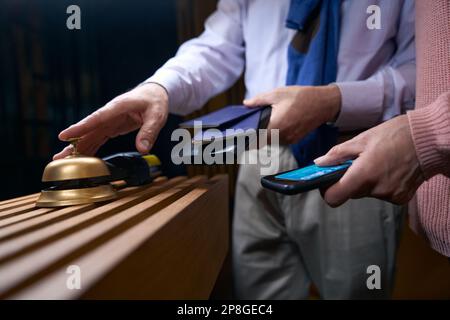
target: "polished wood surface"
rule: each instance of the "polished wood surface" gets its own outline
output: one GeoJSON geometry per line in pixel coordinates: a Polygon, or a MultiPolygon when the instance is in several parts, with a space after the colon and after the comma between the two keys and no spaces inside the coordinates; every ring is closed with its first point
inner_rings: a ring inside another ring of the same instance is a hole
{"type": "Polygon", "coordinates": [[[222,175],[209,179],[204,176],[190,178],[180,177],[169,180],[162,178],[145,187],[123,189],[119,191],[119,198],[113,201],[60,208],[34,208],[37,194],[0,202],[0,299],[75,299],[79,298],[100,299],[120,298],[127,299],[200,299],[208,298],[213,288],[227,253],[229,239],[228,178],[222,175]],[[70,275],[66,270],[73,264],[81,269],[81,289],[69,289],[65,283],[70,275]]]}

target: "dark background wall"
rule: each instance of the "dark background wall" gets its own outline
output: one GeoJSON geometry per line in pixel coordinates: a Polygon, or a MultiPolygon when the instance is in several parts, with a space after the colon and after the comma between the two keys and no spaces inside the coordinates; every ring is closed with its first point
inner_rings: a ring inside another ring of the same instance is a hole
{"type": "MultiPolygon", "coordinates": [[[[132,88],[151,75],[162,63],[175,54],[178,45],[177,36],[177,11],[176,0],[109,0],[79,0],[75,1],[55,0],[0,0],[0,135],[1,139],[0,160],[0,199],[39,191],[42,171],[53,155],[65,145],[57,139],[58,132],[101,106],[117,95],[132,88]],[[81,30],[67,30],[66,25],[66,7],[75,3],[81,7],[81,30]]],[[[169,144],[171,130],[177,126],[178,119],[172,116],[152,152],[162,158],[166,175],[171,176],[183,173],[185,168],[173,166],[169,160],[171,146],[169,144]]],[[[114,152],[134,150],[134,133],[110,141],[98,152],[99,157],[114,152]]]]}

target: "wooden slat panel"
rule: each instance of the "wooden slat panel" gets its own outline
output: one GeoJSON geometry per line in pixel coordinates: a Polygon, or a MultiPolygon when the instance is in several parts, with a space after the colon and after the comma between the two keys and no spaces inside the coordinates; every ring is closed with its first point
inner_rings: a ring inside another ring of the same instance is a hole
{"type": "Polygon", "coordinates": [[[11,199],[0,201],[0,205],[3,206],[9,204],[11,204],[15,202],[24,200],[33,199],[31,198],[37,199],[39,195],[39,193],[34,193],[36,194],[27,195],[11,199]]]}
{"type": "MultiPolygon", "coordinates": [[[[44,215],[41,215],[33,219],[24,221],[24,222],[15,224],[8,227],[0,228],[0,242],[10,238],[10,237],[20,235],[27,231],[31,231],[40,227],[44,227],[83,212],[94,208],[104,204],[105,203],[95,203],[91,204],[67,207],[62,209],[50,212],[44,215]]],[[[149,187],[135,187],[124,190],[120,190],[118,193],[118,199],[122,198],[128,195],[144,190],[149,187]]],[[[156,186],[164,184],[167,179],[160,178],[153,182],[151,186],[156,186]]]]}
{"type": "MultiPolygon", "coordinates": [[[[135,205],[139,208],[144,208],[149,205],[149,211],[155,211],[160,209],[163,205],[171,202],[189,191],[189,187],[205,179],[204,177],[197,177],[185,182],[182,182],[180,187],[176,186],[159,193],[164,186],[148,188],[154,190],[146,195],[153,195],[150,199],[143,201],[143,195],[126,197],[90,211],[81,216],[106,213],[106,217],[101,220],[84,227],[59,239],[19,257],[0,265],[0,297],[14,291],[30,282],[36,281],[41,275],[50,271],[54,265],[58,265],[64,261],[64,257],[71,253],[78,255],[82,247],[86,246],[83,250],[90,250],[89,243],[120,226],[132,222],[134,216],[138,215],[140,211],[135,209],[131,210],[130,206],[135,205]],[[134,201],[128,199],[133,197],[134,201]]],[[[80,214],[73,219],[81,218],[80,214]]],[[[17,241],[12,242],[13,246],[17,241]]],[[[40,230],[39,235],[43,234],[40,230]]],[[[4,250],[3,245],[1,250],[4,250]]]]}
{"type": "MultiPolygon", "coordinates": [[[[29,197],[22,200],[19,200],[0,205],[0,213],[5,210],[11,209],[25,205],[32,203],[34,203],[38,197],[36,196],[31,196],[33,197],[29,197]]],[[[0,215],[1,217],[1,213],[0,215]]]]}
{"type": "MultiPolygon", "coordinates": [[[[227,251],[228,241],[228,201],[226,177],[220,177],[199,186],[156,213],[148,215],[140,222],[78,258],[69,262],[81,268],[83,276],[83,290],[68,290],[65,285],[67,276],[65,272],[66,264],[44,278],[45,288],[36,283],[17,293],[11,298],[30,299],[52,298],[56,299],[77,297],[81,294],[86,298],[207,298],[213,286],[227,251]]],[[[152,208],[151,203],[159,200],[152,198],[123,212],[124,215],[133,215],[146,212],[152,208]]]]}
{"type": "MultiPolygon", "coordinates": [[[[35,203],[39,196],[39,192],[35,194],[33,194],[7,200],[0,202],[0,217],[4,216],[9,214],[9,212],[5,212],[19,207],[26,206],[24,209],[29,210],[35,207],[30,205],[35,203]]],[[[145,188],[146,187],[133,187],[125,189],[126,191],[121,190],[118,192],[123,192],[128,193],[145,188]]],[[[158,184],[168,180],[166,177],[157,177],[151,184],[158,184]]],[[[120,189],[126,182],[118,182],[113,184],[114,186],[120,189]]],[[[18,211],[11,211],[14,212],[20,212],[18,211]]]]}
{"type": "Polygon", "coordinates": [[[225,257],[228,249],[228,208],[227,179],[225,175],[211,180],[207,186],[200,187],[165,209],[151,217],[133,233],[140,236],[142,240],[142,246],[126,259],[113,271],[86,293],[83,298],[116,299],[120,298],[135,299],[204,299],[209,296],[225,257]],[[128,276],[126,283],[122,284],[120,289],[114,284],[131,273],[134,277],[128,276]],[[153,232],[146,237],[143,233],[153,227],[153,232]]]}
{"type": "Polygon", "coordinates": [[[109,202],[57,208],[34,208],[35,195],[5,201],[1,204],[0,223],[0,298],[62,299],[75,298],[207,298],[212,289],[228,250],[228,179],[224,176],[208,180],[205,176],[190,178],[180,177],[169,180],[162,178],[155,181],[149,186],[119,190],[118,198],[109,202]],[[83,269],[82,290],[68,290],[65,283],[67,279],[66,267],[71,264],[79,265],[83,269]]]}
{"type": "MultiPolygon", "coordinates": [[[[116,201],[105,204],[92,210],[88,210],[81,215],[74,216],[62,221],[31,232],[7,242],[0,242],[0,269],[1,263],[7,261],[13,257],[37,248],[50,242],[56,240],[96,222],[106,216],[111,215],[119,211],[129,207],[141,201],[173,186],[185,180],[185,177],[177,177],[161,185],[153,185],[135,194],[129,195],[116,201]]],[[[70,213],[79,209],[78,207],[67,207],[63,213],[70,213]]]]}
{"type": "Polygon", "coordinates": [[[12,225],[22,221],[25,221],[42,215],[55,210],[54,208],[42,208],[36,209],[35,207],[35,203],[31,203],[33,204],[30,204],[31,208],[32,211],[26,212],[17,212],[13,214],[7,218],[0,220],[0,228],[12,225]],[[22,214],[17,214],[20,213],[22,214]]]}
{"type": "Polygon", "coordinates": [[[4,210],[0,213],[0,221],[4,219],[8,219],[9,218],[25,212],[32,211],[34,208],[35,210],[35,204],[33,201],[32,203],[28,203],[20,206],[18,207],[13,206],[13,208],[9,208],[4,210]]]}
{"type": "Polygon", "coordinates": [[[2,228],[0,228],[0,246],[3,240],[4,241],[24,234],[31,231],[39,229],[39,227],[45,228],[45,227],[62,220],[67,219],[73,216],[87,211],[96,207],[96,204],[87,204],[85,205],[73,206],[50,212],[45,215],[39,216],[33,219],[28,220],[2,228]]]}

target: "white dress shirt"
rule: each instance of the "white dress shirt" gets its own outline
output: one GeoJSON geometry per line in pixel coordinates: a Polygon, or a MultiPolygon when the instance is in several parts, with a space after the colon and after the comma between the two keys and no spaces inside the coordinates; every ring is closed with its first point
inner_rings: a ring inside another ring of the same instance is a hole
{"type": "MultiPolygon", "coordinates": [[[[290,0],[220,0],[217,9],[207,20],[204,32],[198,37],[184,43],[179,49],[175,57],[169,60],[151,77],[144,82],[157,82],[168,90],[169,96],[169,110],[175,114],[185,115],[202,107],[207,100],[230,87],[245,71],[246,98],[285,85],[287,70],[287,49],[295,31],[285,28],[285,22],[289,7],[290,0]]],[[[338,71],[336,83],[341,90],[342,100],[341,111],[335,124],[342,130],[348,130],[368,128],[402,113],[414,107],[415,89],[414,6],[414,0],[344,0],[341,6],[341,25],[338,58],[338,71]],[[381,29],[370,30],[365,22],[371,14],[366,11],[370,5],[378,5],[381,9],[381,29]]]]}

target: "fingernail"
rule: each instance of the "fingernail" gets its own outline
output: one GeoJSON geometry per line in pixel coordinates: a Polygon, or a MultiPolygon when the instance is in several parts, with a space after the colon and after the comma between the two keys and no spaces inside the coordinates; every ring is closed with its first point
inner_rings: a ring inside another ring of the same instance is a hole
{"type": "Polygon", "coordinates": [[[149,141],[144,139],[145,140],[141,140],[141,144],[148,150],[150,146],[150,145],[149,141]]]}
{"type": "Polygon", "coordinates": [[[317,158],[313,161],[316,163],[321,162],[319,161],[323,160],[324,156],[321,156],[317,158]]]}

